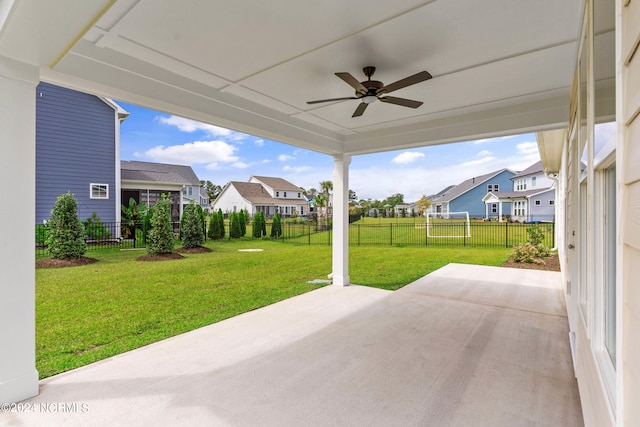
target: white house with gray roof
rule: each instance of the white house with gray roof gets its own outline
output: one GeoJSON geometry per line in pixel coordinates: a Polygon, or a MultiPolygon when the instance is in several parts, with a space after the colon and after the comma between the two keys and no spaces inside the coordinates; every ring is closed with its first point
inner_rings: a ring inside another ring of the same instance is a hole
{"type": "Polygon", "coordinates": [[[202,200],[200,189],[200,181],[190,166],[137,161],[121,161],[121,186],[122,200],[125,206],[132,197],[137,203],[143,203],[149,206],[153,205],[160,199],[161,195],[169,193],[172,201],[171,212],[172,220],[180,220],[183,206],[194,200],[199,204],[202,200]]]}
{"type": "Polygon", "coordinates": [[[230,181],[213,203],[212,209],[216,211],[220,208],[223,213],[237,212],[242,209],[246,210],[252,216],[258,212],[263,212],[268,219],[278,213],[282,216],[303,216],[309,214],[309,204],[301,188],[281,178],[258,176],[253,176],[246,182],[230,181]]]}

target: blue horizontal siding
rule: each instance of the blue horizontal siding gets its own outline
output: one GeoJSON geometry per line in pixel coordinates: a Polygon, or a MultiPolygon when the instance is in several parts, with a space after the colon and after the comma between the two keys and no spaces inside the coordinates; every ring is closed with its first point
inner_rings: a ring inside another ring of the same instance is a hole
{"type": "MultiPolygon", "coordinates": [[[[485,217],[485,205],[482,199],[488,193],[488,185],[493,185],[498,184],[500,191],[512,191],[513,182],[510,179],[515,173],[505,170],[490,179],[478,185],[467,192],[450,201],[449,211],[454,212],[468,212],[470,217],[481,218],[485,217]]],[[[511,210],[510,204],[506,203],[503,206],[503,214],[509,214],[511,210]]]]}
{"type": "Polygon", "coordinates": [[[115,142],[115,111],[96,96],[91,95],[41,82],[36,89],[36,221],[40,223],[50,217],[50,212],[58,196],[69,191],[73,193],[78,203],[79,219],[87,219],[95,211],[102,220],[110,222],[116,220],[115,193],[116,189],[115,174],[116,161],[115,142]],[[90,198],[90,183],[109,184],[109,200],[100,200],[90,198]]]}

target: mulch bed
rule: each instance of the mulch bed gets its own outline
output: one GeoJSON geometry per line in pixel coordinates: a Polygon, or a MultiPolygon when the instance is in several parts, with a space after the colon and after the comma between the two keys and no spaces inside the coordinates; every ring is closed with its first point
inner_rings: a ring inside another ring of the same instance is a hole
{"type": "Polygon", "coordinates": [[[501,266],[503,267],[540,270],[549,271],[555,271],[560,272],[560,264],[559,259],[557,254],[555,254],[550,256],[543,259],[544,264],[514,262],[511,258],[501,266]]]}
{"type": "Polygon", "coordinates": [[[51,258],[40,260],[36,262],[36,268],[60,268],[78,266],[91,264],[97,262],[98,260],[94,258],[86,257],[81,257],[77,258],[73,258],[59,259],[51,258]]]}
{"type": "Polygon", "coordinates": [[[213,251],[209,248],[205,247],[197,247],[193,248],[179,248],[175,250],[175,252],[189,254],[194,254],[207,253],[213,251]]]}
{"type": "Polygon", "coordinates": [[[153,255],[144,255],[137,258],[135,258],[139,261],[161,261],[181,259],[185,257],[179,254],[174,252],[175,253],[165,253],[153,255]]]}

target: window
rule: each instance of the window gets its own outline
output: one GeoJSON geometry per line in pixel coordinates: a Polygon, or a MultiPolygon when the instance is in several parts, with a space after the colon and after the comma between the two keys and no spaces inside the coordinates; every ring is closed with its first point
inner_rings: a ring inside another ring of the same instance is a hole
{"type": "Polygon", "coordinates": [[[97,184],[91,183],[90,186],[90,198],[93,199],[108,199],[109,197],[109,185],[107,184],[97,184]]]}
{"type": "Polygon", "coordinates": [[[301,193],[297,193],[297,197],[300,198],[301,197],[301,193]]]}
{"type": "Polygon", "coordinates": [[[541,201],[540,200],[536,200],[535,203],[536,206],[540,206],[541,205],[541,201]]]}
{"type": "Polygon", "coordinates": [[[497,213],[498,211],[498,204],[496,203],[492,203],[491,208],[492,213],[497,213]]]}
{"type": "Polygon", "coordinates": [[[549,204],[550,206],[554,206],[555,202],[554,200],[549,200],[549,204]]]}
{"type": "Polygon", "coordinates": [[[284,192],[283,195],[284,198],[288,197],[287,196],[287,192],[284,192]]]}
{"type": "Polygon", "coordinates": [[[490,184],[487,186],[487,190],[488,192],[497,191],[495,192],[499,191],[499,185],[497,184],[490,184]]]}
{"type": "Polygon", "coordinates": [[[609,356],[614,367],[616,366],[616,261],[616,172],[615,164],[604,172],[604,230],[603,248],[605,262],[604,269],[604,281],[603,286],[604,304],[604,346],[609,356]]]}
{"type": "Polygon", "coordinates": [[[525,216],[526,214],[526,208],[525,201],[515,201],[513,204],[513,215],[516,216],[525,216]]]}
{"type": "Polygon", "coordinates": [[[279,197],[279,191],[276,191],[276,197],[279,197]]]}
{"type": "Polygon", "coordinates": [[[520,178],[522,179],[517,179],[515,183],[516,185],[516,191],[521,191],[526,190],[527,186],[526,185],[526,179],[524,179],[520,178]]]}
{"type": "Polygon", "coordinates": [[[531,187],[534,188],[536,187],[537,183],[537,179],[534,175],[531,179],[531,187]]]}

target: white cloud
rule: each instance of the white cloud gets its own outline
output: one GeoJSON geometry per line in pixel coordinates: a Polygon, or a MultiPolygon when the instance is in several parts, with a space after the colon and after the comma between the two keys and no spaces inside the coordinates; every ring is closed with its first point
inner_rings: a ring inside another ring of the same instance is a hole
{"type": "Polygon", "coordinates": [[[311,169],[311,167],[307,166],[291,166],[287,165],[283,167],[283,171],[287,172],[300,173],[305,172],[311,169]]]}
{"type": "Polygon", "coordinates": [[[236,162],[231,165],[234,167],[240,169],[245,169],[249,167],[250,165],[244,162],[236,162]]]}
{"type": "Polygon", "coordinates": [[[263,147],[264,145],[264,140],[260,139],[256,139],[258,140],[254,140],[254,144],[259,147],[263,147]]]}
{"type": "Polygon", "coordinates": [[[265,159],[263,160],[262,161],[263,164],[271,163],[271,160],[269,159],[265,159]]]}
{"type": "Polygon", "coordinates": [[[517,144],[516,147],[518,151],[519,152],[523,154],[529,154],[538,153],[538,146],[536,142],[524,142],[517,144]]]}
{"type": "Polygon", "coordinates": [[[484,157],[476,160],[472,160],[464,162],[459,166],[465,167],[476,166],[491,163],[494,159],[495,161],[495,157],[489,157],[484,157]]]}
{"type": "Polygon", "coordinates": [[[280,154],[278,157],[278,160],[282,162],[286,162],[294,159],[294,157],[289,155],[284,154],[280,154]]]}
{"type": "Polygon", "coordinates": [[[164,116],[157,116],[156,118],[160,123],[178,128],[182,132],[192,133],[198,131],[204,131],[209,135],[215,137],[225,137],[229,139],[236,140],[242,139],[242,134],[232,131],[228,129],[208,124],[177,116],[172,115],[168,117],[164,116]]]}
{"type": "Polygon", "coordinates": [[[486,157],[491,155],[492,154],[491,152],[487,150],[484,150],[477,153],[477,157],[486,157]]]}
{"type": "Polygon", "coordinates": [[[157,146],[147,150],[144,154],[155,162],[189,165],[200,164],[207,164],[207,169],[217,169],[220,163],[230,163],[239,162],[239,157],[235,155],[236,147],[223,141],[198,141],[181,145],[167,146],[157,146]]]}
{"type": "Polygon", "coordinates": [[[400,154],[393,158],[391,161],[396,164],[408,164],[413,162],[420,158],[424,158],[426,154],[419,152],[411,152],[407,151],[400,154]]]}

